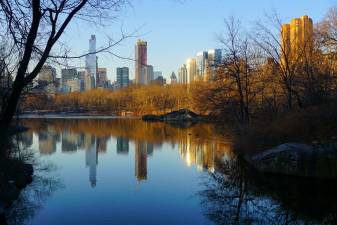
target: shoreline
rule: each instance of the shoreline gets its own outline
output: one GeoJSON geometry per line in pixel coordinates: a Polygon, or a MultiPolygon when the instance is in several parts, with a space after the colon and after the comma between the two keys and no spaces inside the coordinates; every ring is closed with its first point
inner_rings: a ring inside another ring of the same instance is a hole
{"type": "Polygon", "coordinates": [[[22,119],[141,119],[141,117],[133,116],[123,116],[109,115],[105,115],[85,114],[61,114],[56,113],[54,114],[22,114],[17,116],[17,118],[22,119]]]}

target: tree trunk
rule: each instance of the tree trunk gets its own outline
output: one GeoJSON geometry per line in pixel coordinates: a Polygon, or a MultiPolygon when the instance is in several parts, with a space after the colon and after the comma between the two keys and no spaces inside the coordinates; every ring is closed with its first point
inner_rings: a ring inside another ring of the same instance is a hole
{"type": "Polygon", "coordinates": [[[18,104],[22,90],[22,84],[21,86],[20,81],[19,79],[14,81],[13,87],[14,87],[12,92],[9,98],[9,100],[3,111],[3,113],[0,119],[0,157],[5,156],[6,154],[6,149],[8,145],[8,141],[10,126],[12,121],[15,114],[16,108],[18,104]]]}

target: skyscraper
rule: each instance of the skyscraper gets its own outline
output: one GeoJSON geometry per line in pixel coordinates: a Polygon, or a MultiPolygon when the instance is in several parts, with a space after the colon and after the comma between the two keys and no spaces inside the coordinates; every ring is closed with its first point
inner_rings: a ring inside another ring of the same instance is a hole
{"type": "Polygon", "coordinates": [[[103,88],[105,87],[105,83],[106,83],[108,79],[107,78],[107,68],[97,68],[96,84],[96,87],[103,87],[103,88]]]}
{"type": "Polygon", "coordinates": [[[202,81],[206,73],[206,65],[208,57],[208,52],[204,51],[200,52],[198,52],[196,58],[197,75],[197,79],[202,81]]]}
{"type": "Polygon", "coordinates": [[[90,72],[86,70],[84,76],[84,90],[87,91],[88,91],[94,88],[94,77],[90,75],[92,74],[88,73],[90,72]]]}
{"type": "Polygon", "coordinates": [[[56,80],[56,69],[51,66],[47,65],[45,66],[43,66],[38,76],[38,80],[43,81],[52,82],[56,80]]]}
{"type": "Polygon", "coordinates": [[[147,63],[147,43],[146,41],[138,40],[135,49],[135,83],[138,84],[145,84],[145,79],[146,73],[145,75],[147,63]]]}
{"type": "Polygon", "coordinates": [[[311,54],[313,50],[313,23],[312,19],[307,16],[303,16],[299,18],[295,18],[291,20],[290,24],[283,24],[281,28],[281,41],[282,53],[281,62],[285,62],[286,59],[289,62],[299,62],[305,60],[311,59],[311,54]]]}
{"type": "Polygon", "coordinates": [[[152,65],[148,65],[144,67],[145,69],[144,76],[144,80],[143,84],[147,85],[151,83],[152,80],[154,80],[154,70],[152,65]]]}
{"type": "Polygon", "coordinates": [[[68,80],[72,80],[78,77],[77,74],[78,76],[77,70],[74,68],[65,68],[61,70],[61,77],[62,87],[66,86],[68,80]]]}
{"type": "Polygon", "coordinates": [[[177,82],[177,78],[174,72],[173,71],[170,77],[171,83],[172,84],[176,84],[177,82]]]}
{"type": "Polygon", "coordinates": [[[187,84],[187,69],[186,64],[184,64],[179,68],[178,73],[178,82],[182,84],[187,84]]]}
{"type": "Polygon", "coordinates": [[[208,52],[208,58],[206,64],[206,71],[204,77],[204,81],[209,81],[215,78],[216,73],[216,69],[218,68],[222,61],[222,53],[221,49],[210,49],[208,52]]]}
{"type": "Polygon", "coordinates": [[[45,66],[43,66],[38,76],[38,81],[43,87],[43,88],[46,92],[51,94],[56,92],[56,70],[54,67],[47,65],[45,66]]]}
{"type": "Polygon", "coordinates": [[[120,68],[121,67],[117,68],[116,73],[116,77],[117,87],[119,88],[123,88],[128,87],[129,83],[129,68],[127,67],[122,67],[120,68]]]}
{"type": "MultiPolygon", "coordinates": [[[[86,57],[86,69],[90,75],[91,76],[92,76],[94,80],[96,79],[97,67],[96,47],[96,39],[95,35],[91,35],[91,37],[89,40],[89,53],[86,57]]],[[[94,84],[95,86],[95,81],[94,84]]]]}
{"type": "Polygon", "coordinates": [[[187,73],[187,83],[190,83],[194,81],[196,76],[197,76],[196,59],[194,58],[189,58],[186,63],[187,73]]]}

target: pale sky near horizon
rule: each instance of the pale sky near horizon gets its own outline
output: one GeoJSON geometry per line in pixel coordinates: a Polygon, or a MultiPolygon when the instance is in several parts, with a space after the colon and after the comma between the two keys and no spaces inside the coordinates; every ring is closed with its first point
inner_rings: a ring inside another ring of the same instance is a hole
{"type": "MultiPolygon", "coordinates": [[[[313,19],[314,23],[320,21],[324,16],[330,7],[337,6],[337,0],[244,0],[237,0],[233,1],[227,0],[131,0],[132,6],[124,9],[119,14],[119,18],[111,27],[101,28],[82,22],[77,22],[71,25],[62,38],[72,50],[74,54],[85,53],[88,49],[88,41],[91,34],[95,34],[97,39],[97,46],[104,46],[107,42],[106,36],[112,36],[118,39],[122,26],[125,33],[129,33],[137,30],[138,37],[130,38],[122,42],[119,46],[114,48],[113,52],[123,57],[134,58],[134,50],[137,39],[142,39],[148,41],[148,64],[153,65],[155,71],[162,71],[165,78],[168,78],[173,71],[177,73],[178,67],[185,62],[187,58],[195,56],[197,52],[214,48],[221,48],[220,44],[215,36],[223,31],[224,23],[224,19],[229,17],[234,16],[240,19],[247,30],[251,29],[255,21],[265,19],[265,15],[275,10],[286,23],[292,18],[308,15],[313,19]]],[[[99,54],[99,67],[106,67],[108,70],[108,76],[113,82],[116,78],[115,71],[116,67],[125,66],[130,67],[130,79],[134,79],[134,62],[126,60],[122,60],[107,54],[99,54]]],[[[71,63],[79,67],[84,66],[84,60],[71,63]]]]}

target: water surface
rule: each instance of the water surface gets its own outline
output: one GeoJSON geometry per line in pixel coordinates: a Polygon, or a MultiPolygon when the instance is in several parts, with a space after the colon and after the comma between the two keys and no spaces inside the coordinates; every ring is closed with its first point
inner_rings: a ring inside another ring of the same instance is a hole
{"type": "Polygon", "coordinates": [[[19,199],[6,214],[10,224],[41,224],[45,225],[96,224],[137,225],[174,224],[210,225],[223,224],[333,224],[336,220],[337,186],[334,182],[319,181],[315,182],[290,178],[271,177],[258,174],[236,159],[230,140],[219,134],[219,129],[213,124],[196,124],[184,127],[162,123],[146,123],[138,120],[112,119],[95,120],[91,119],[25,119],[24,124],[32,129],[20,136],[21,146],[34,152],[36,175],[33,183],[24,190],[19,199]]]}

